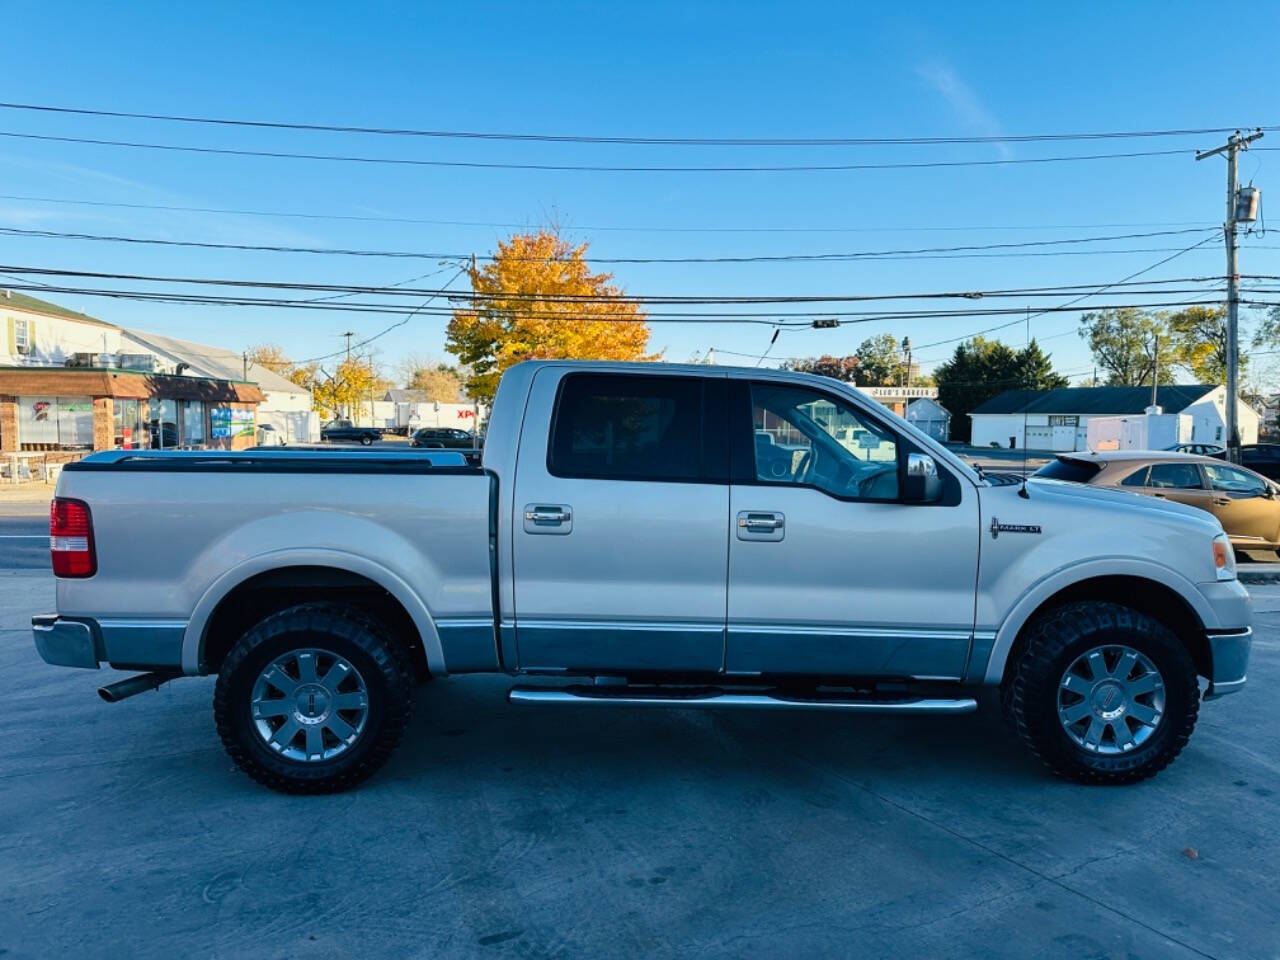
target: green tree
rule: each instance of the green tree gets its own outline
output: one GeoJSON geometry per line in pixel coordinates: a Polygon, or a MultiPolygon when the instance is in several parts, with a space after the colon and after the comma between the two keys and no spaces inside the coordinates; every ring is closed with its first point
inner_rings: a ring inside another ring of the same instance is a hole
{"type": "Polygon", "coordinates": [[[1088,343],[1097,365],[1105,371],[1108,385],[1125,386],[1149,385],[1157,358],[1156,350],[1158,342],[1159,383],[1174,383],[1174,366],[1179,363],[1179,352],[1166,317],[1136,308],[1128,307],[1086,314],[1081,319],[1080,337],[1088,343]]]}
{"type": "MultiPolygon", "coordinates": [[[[1219,384],[1225,382],[1227,367],[1227,322],[1225,309],[1200,306],[1193,306],[1169,315],[1166,320],[1178,364],[1189,372],[1197,382],[1219,384]]],[[[1248,364],[1248,356],[1242,351],[1239,357],[1239,368],[1242,376],[1248,364]]]]}
{"type": "Polygon", "coordinates": [[[1068,386],[1068,379],[1053,370],[1051,357],[1042,350],[1037,341],[1033,340],[1018,352],[1016,376],[1020,379],[1019,387],[1026,389],[1048,390],[1068,386]]]}
{"type": "Polygon", "coordinates": [[[858,385],[873,386],[890,386],[904,382],[905,368],[904,360],[898,342],[894,336],[887,333],[864,339],[857,349],[856,356],[860,370],[857,380],[858,385]]]}
{"type": "Polygon", "coordinates": [[[824,376],[845,382],[853,383],[857,382],[859,371],[859,358],[853,354],[840,357],[825,355],[814,358],[804,358],[788,361],[782,365],[783,369],[824,376]]]}
{"type": "Polygon", "coordinates": [[[1024,348],[1016,351],[1002,343],[975,337],[958,345],[951,358],[935,368],[933,375],[939,391],[939,402],[952,413],[952,437],[967,442],[971,435],[971,423],[968,414],[987,400],[1010,389],[1044,390],[1067,386],[1068,380],[1053,370],[1050,359],[1034,340],[1024,348]]]}

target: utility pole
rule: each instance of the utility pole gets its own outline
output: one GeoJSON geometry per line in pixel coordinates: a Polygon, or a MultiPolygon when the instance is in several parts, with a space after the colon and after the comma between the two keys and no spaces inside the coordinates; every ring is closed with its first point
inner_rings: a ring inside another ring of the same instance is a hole
{"type": "Polygon", "coordinates": [[[1153,375],[1151,391],[1151,397],[1150,408],[1157,408],[1157,390],[1159,371],[1159,361],[1158,357],[1159,347],[1159,336],[1154,334],[1153,357],[1153,375]]]}
{"type": "Polygon", "coordinates": [[[247,351],[242,354],[243,368],[243,380],[248,381],[248,356],[247,351]]]}
{"type": "MultiPolygon", "coordinates": [[[[351,338],[356,334],[352,331],[347,331],[338,335],[346,338],[346,361],[344,367],[346,372],[346,376],[350,377],[351,343],[351,338]]],[[[346,403],[345,415],[348,419],[352,419],[351,403],[346,403]]]]}
{"type": "Polygon", "coordinates": [[[1227,217],[1224,227],[1227,258],[1227,278],[1228,282],[1227,301],[1227,365],[1226,404],[1227,456],[1229,461],[1238,464],[1240,460],[1240,440],[1238,424],[1238,327],[1239,281],[1237,240],[1238,198],[1238,153],[1263,136],[1263,131],[1259,128],[1247,135],[1242,135],[1239,130],[1232,134],[1223,146],[1196,154],[1196,161],[1224,153],[1227,159],[1227,217]]]}

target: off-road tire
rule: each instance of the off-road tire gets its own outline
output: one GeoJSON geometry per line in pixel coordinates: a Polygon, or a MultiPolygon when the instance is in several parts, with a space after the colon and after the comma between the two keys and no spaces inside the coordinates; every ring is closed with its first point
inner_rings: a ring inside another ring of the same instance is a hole
{"type": "Polygon", "coordinates": [[[315,602],[297,605],[271,615],[247,630],[224,660],[216,682],[213,707],[217,729],[226,750],[240,769],[263,785],[285,793],[312,794],[342,791],[364,780],[381,767],[401,740],[411,714],[414,677],[404,648],[380,621],[351,605],[315,602]],[[354,665],[364,679],[368,697],[368,717],[359,737],[346,752],[329,760],[304,762],[279,755],[265,745],[255,728],[251,710],[251,690],[263,667],[292,649],[321,648],[341,656],[354,665]]]}
{"type": "Polygon", "coordinates": [[[1049,611],[1027,628],[1026,642],[1001,691],[1002,705],[1022,742],[1056,774],[1081,783],[1103,785],[1129,784],[1154,776],[1174,760],[1189,740],[1199,713],[1199,688],[1195,666],[1187,649],[1167,627],[1143,613],[1117,603],[1084,601],[1067,604],[1049,611]],[[1158,668],[1164,682],[1165,708],[1157,729],[1145,743],[1121,755],[1099,755],[1075,744],[1058,719],[1058,685],[1066,668],[1086,650],[1111,643],[1124,644],[1146,655],[1158,668]]]}

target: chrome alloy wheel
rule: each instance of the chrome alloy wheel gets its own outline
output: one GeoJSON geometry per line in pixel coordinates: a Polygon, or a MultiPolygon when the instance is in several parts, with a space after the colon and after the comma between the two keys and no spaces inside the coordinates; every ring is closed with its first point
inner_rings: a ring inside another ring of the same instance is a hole
{"type": "Polygon", "coordinates": [[[1140,747],[1152,736],[1160,723],[1165,709],[1165,690],[1160,672],[1149,658],[1131,647],[1116,644],[1096,647],[1080,655],[1063,674],[1058,687],[1058,716],[1065,731],[1079,747],[1101,755],[1119,755],[1140,747]]]}
{"type": "Polygon", "coordinates": [[[343,754],[357,742],[368,720],[368,692],[364,680],[354,666],[343,657],[323,649],[300,649],[291,651],[275,659],[262,670],[255,681],[251,695],[251,711],[257,733],[269,748],[289,759],[306,762],[328,760],[343,754]]]}

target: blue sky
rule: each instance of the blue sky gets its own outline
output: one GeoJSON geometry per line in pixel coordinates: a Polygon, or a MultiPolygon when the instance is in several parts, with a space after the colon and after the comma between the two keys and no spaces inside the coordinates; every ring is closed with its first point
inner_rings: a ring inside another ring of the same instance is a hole
{"type": "MultiPolygon", "coordinates": [[[[988,135],[1280,124],[1280,94],[1267,41],[1280,33],[1280,5],[1233,4],[1230,16],[1204,4],[707,4],[323,4],[9,4],[5,9],[17,42],[6,51],[6,100],[131,111],[440,129],[688,137],[857,137],[988,135]]],[[[552,218],[599,256],[707,256],[837,252],[993,243],[1212,225],[1224,215],[1224,164],[1186,156],[952,169],[783,173],[596,173],[381,166],[169,153],[0,138],[0,193],[13,196],[538,226],[552,218]]],[[[843,148],[735,148],[464,142],[182,126],[0,110],[0,131],[154,141],[236,148],[506,162],[715,165],[995,159],[1217,145],[1217,139],[843,148]]],[[[627,265],[615,269],[617,282],[634,294],[858,294],[1113,282],[1168,254],[1142,253],[838,263],[627,265]]],[[[218,242],[484,253],[510,228],[150,211],[0,198],[0,226],[218,242]]],[[[434,262],[150,247],[0,236],[0,263],[102,271],[306,282],[394,283],[436,269],[434,262]]],[[[148,304],[61,295],[50,298],[119,323],[239,349],[269,339],[299,358],[337,350],[344,329],[373,335],[394,317],[148,304]]],[[[869,323],[781,333],[776,356],[849,352],[866,336],[886,331],[921,344],[969,333],[1000,320],[961,318],[869,323]]],[[[759,354],[772,334],[767,326],[655,323],[652,344],[677,361],[708,347],[759,354]]],[[[1031,323],[1061,371],[1078,374],[1092,367],[1071,315],[1049,315],[1031,323]]],[[[377,343],[388,366],[406,352],[443,357],[444,317],[418,317],[377,343]]],[[[1151,273],[1151,279],[1223,273],[1222,243],[1215,241],[1151,273]]],[[[1243,272],[1280,274],[1280,253],[1265,236],[1244,241],[1243,272]]],[[[1269,191],[1280,153],[1258,151],[1242,159],[1241,175],[1269,191]]],[[[1116,242],[1110,247],[1181,248],[1196,236],[1116,242]]],[[[918,351],[928,369],[950,346],[918,351]]],[[[1020,346],[1025,332],[1017,326],[1003,336],[1020,346]]],[[[1280,147],[1280,130],[1259,145],[1280,147]]]]}

